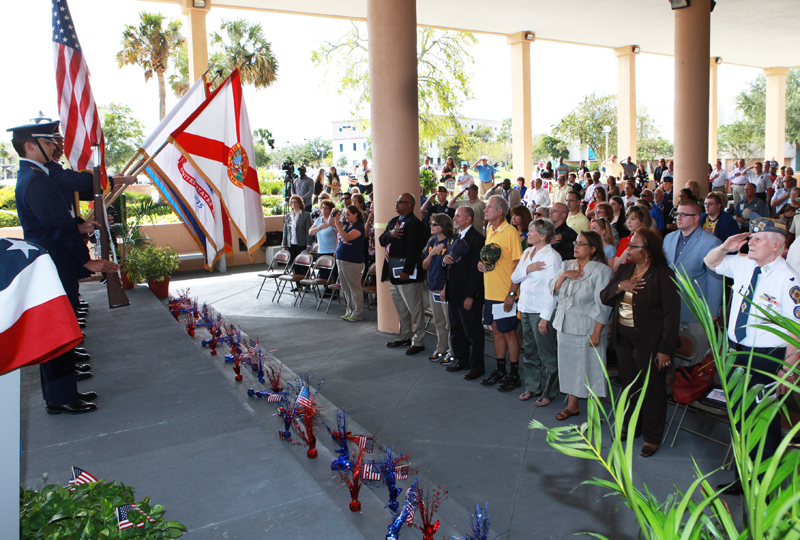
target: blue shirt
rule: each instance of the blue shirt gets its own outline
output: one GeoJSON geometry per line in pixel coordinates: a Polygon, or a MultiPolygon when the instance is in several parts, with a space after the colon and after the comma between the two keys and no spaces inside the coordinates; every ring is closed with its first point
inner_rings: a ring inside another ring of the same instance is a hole
{"type": "Polygon", "coordinates": [[[349,232],[354,229],[360,231],[362,235],[350,242],[346,242],[339,236],[339,244],[336,250],[336,258],[347,262],[358,263],[364,263],[363,243],[365,236],[365,228],[363,223],[357,222],[353,224],[345,224],[343,228],[345,232],[349,232]]]}
{"type": "Polygon", "coordinates": [[[651,215],[657,226],[657,230],[664,230],[665,226],[664,217],[662,211],[655,205],[651,210],[651,215]]]}
{"type": "Polygon", "coordinates": [[[426,258],[428,255],[437,244],[444,244],[445,248],[431,258],[430,265],[428,271],[428,282],[429,290],[434,291],[440,291],[444,288],[446,277],[445,268],[441,263],[449,251],[449,247],[451,239],[447,237],[440,242],[435,234],[429,241],[423,254],[426,258]]]}
{"type": "MultiPolygon", "coordinates": [[[[316,237],[318,244],[318,254],[332,254],[336,251],[337,243],[337,230],[333,227],[328,227],[317,232],[316,237]]],[[[321,215],[314,222],[315,227],[322,225],[325,220],[321,215]]]]}
{"type": "Polygon", "coordinates": [[[479,181],[485,183],[494,182],[492,177],[496,172],[495,168],[491,165],[484,165],[480,162],[475,168],[479,174],[479,181]]]}

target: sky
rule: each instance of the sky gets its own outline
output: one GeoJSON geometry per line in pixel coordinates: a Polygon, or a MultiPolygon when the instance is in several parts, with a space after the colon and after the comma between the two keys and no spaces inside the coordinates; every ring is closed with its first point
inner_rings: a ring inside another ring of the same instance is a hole
{"type": "MultiPolygon", "coordinates": [[[[346,32],[348,21],[305,16],[212,8],[207,17],[207,31],[217,30],[222,19],[244,18],[261,23],[279,64],[278,81],[264,91],[245,86],[245,97],[252,129],[266,128],[272,131],[277,146],[332,135],[331,121],[349,119],[353,110],[348,96],[338,94],[336,71],[312,65],[311,54],[323,41],[334,41],[346,32]]],[[[155,78],[146,83],[142,69],[136,66],[117,67],[116,58],[125,24],[137,25],[139,11],[160,12],[169,17],[183,19],[178,5],[130,0],[69,0],[69,5],[91,74],[94,97],[99,106],[113,102],[129,106],[150,131],[158,124],[158,90],[155,78]]],[[[0,108],[0,141],[11,140],[5,129],[26,123],[41,110],[48,117],[58,119],[51,35],[51,2],[46,0],[6,3],[4,10],[5,29],[0,34],[0,50],[6,50],[7,77],[2,92],[4,107],[0,108]],[[24,45],[24,54],[15,53],[24,45]]],[[[537,41],[531,47],[533,133],[546,133],[587,95],[616,93],[616,59],[610,49],[537,41]]],[[[472,50],[474,65],[470,74],[474,99],[464,104],[463,117],[499,120],[511,116],[511,52],[504,36],[478,34],[478,43],[472,50]]],[[[637,58],[637,101],[647,109],[662,137],[673,140],[673,58],[641,53],[637,58]]],[[[732,100],[761,70],[722,64],[718,70],[718,100],[723,106],[720,123],[733,114],[732,100]]],[[[178,101],[167,86],[167,110],[178,101]]]]}

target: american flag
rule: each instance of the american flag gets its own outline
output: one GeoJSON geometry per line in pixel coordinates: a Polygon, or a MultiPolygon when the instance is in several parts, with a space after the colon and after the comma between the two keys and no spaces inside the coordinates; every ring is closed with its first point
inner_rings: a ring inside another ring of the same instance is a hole
{"type": "MultiPolygon", "coordinates": [[[[97,479],[87,472],[77,467],[73,466],[71,472],[71,477],[69,481],[69,486],[74,486],[98,481],[97,479]]],[[[74,492],[75,488],[74,487],[69,490],[74,492]]]]}
{"type": "Polygon", "coordinates": [[[382,476],[379,470],[376,466],[371,463],[365,463],[362,467],[362,476],[364,480],[381,480],[382,476]]]}
{"type": "MultiPolygon", "coordinates": [[[[157,521],[145,513],[135,504],[131,503],[132,504],[126,504],[117,508],[116,513],[118,521],[118,526],[120,531],[133,527],[135,525],[128,519],[128,515],[131,510],[135,510],[139,512],[153,524],[157,521]]],[[[144,527],[144,520],[135,527],[140,528],[144,527]]]]}
{"type": "Polygon", "coordinates": [[[297,398],[296,403],[297,407],[313,408],[313,404],[310,393],[307,387],[304,386],[301,390],[297,398]]]}
{"type": "Polygon", "coordinates": [[[406,499],[402,513],[406,514],[406,522],[408,526],[411,526],[413,523],[416,507],[416,503],[415,486],[411,486],[406,491],[406,499]]]}
{"type": "Polygon", "coordinates": [[[409,465],[404,465],[402,466],[395,466],[394,471],[396,475],[396,480],[407,480],[409,475],[409,465]]]}
{"type": "Polygon", "coordinates": [[[267,391],[266,396],[266,401],[269,402],[279,402],[283,400],[283,398],[281,394],[277,393],[268,393],[267,391]]]}
{"type": "Polygon", "coordinates": [[[105,153],[104,140],[101,123],[91,89],[88,70],[66,0],[52,0],[53,46],[59,114],[64,133],[64,154],[74,170],[91,170],[95,165],[92,160],[92,143],[99,143],[101,156],[100,170],[103,190],[107,188],[107,177],[104,161],[105,153]]]}
{"type": "Polygon", "coordinates": [[[250,357],[254,359],[258,359],[259,344],[257,340],[250,338],[249,341],[249,345],[247,347],[250,357]]]}
{"type": "Polygon", "coordinates": [[[359,446],[364,452],[368,453],[372,453],[374,449],[374,436],[364,436],[362,435],[358,437],[357,442],[359,446]]]}

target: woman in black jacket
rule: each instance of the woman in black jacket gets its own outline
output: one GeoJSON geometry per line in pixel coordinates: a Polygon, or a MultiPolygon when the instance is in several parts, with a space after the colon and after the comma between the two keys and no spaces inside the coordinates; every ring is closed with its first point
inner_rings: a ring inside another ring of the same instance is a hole
{"type": "MultiPolygon", "coordinates": [[[[622,387],[630,386],[636,378],[632,393],[634,403],[638,396],[634,392],[641,389],[649,367],[650,371],[643,404],[634,435],[642,434],[645,442],[640,454],[648,458],[656,452],[663,436],[667,407],[666,378],[672,358],[679,343],[680,298],[674,278],[663,251],[661,239],[657,233],[643,227],[634,233],[628,246],[630,262],[621,265],[610,282],[600,294],[601,301],[612,308],[609,337],[616,351],[622,387]]],[[[632,403],[628,410],[629,417],[635,407],[632,403]]],[[[625,430],[630,419],[626,417],[625,430]]]]}

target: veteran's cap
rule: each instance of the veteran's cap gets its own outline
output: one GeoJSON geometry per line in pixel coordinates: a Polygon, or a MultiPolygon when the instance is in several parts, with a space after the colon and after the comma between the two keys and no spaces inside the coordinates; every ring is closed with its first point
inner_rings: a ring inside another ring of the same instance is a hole
{"type": "Polygon", "coordinates": [[[750,233],[769,232],[776,232],[786,236],[788,233],[786,224],[783,220],[761,217],[750,221],[749,227],[750,233]]]}

